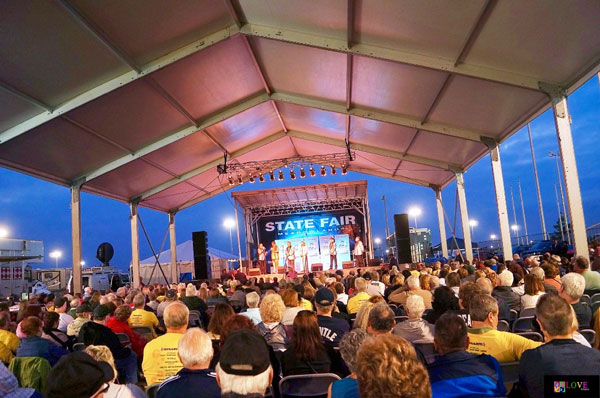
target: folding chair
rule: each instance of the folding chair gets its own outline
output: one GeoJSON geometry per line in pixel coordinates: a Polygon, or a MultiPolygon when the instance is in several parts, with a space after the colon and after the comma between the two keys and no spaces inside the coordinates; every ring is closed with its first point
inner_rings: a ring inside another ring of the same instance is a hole
{"type": "Polygon", "coordinates": [[[592,315],[593,317],[597,315],[598,311],[600,308],[600,301],[598,301],[591,303],[592,313],[592,315]]]}
{"type": "Polygon", "coordinates": [[[524,337],[537,342],[543,342],[544,340],[543,336],[539,333],[535,332],[518,332],[520,333],[515,333],[517,334],[524,337]]]}
{"type": "Polygon", "coordinates": [[[580,302],[584,302],[590,304],[591,304],[591,297],[589,295],[585,294],[584,293],[580,299],[580,302]]]}
{"type": "Polygon", "coordinates": [[[583,335],[590,344],[592,347],[595,342],[596,337],[596,333],[594,330],[590,329],[581,329],[583,330],[579,330],[579,333],[583,335]]]}
{"type": "Polygon", "coordinates": [[[536,315],[536,308],[534,307],[530,307],[532,308],[528,308],[522,309],[519,315],[520,318],[527,317],[532,317],[536,315]]]}
{"type": "Polygon", "coordinates": [[[591,301],[591,303],[600,302],[600,292],[598,293],[596,293],[592,295],[590,299],[591,301]]]}
{"type": "Polygon", "coordinates": [[[332,373],[326,373],[322,374],[294,375],[285,377],[279,381],[279,387],[281,398],[310,397],[316,398],[327,397],[329,386],[335,381],[340,379],[340,377],[332,373]]]}
{"type": "Polygon", "coordinates": [[[128,347],[132,344],[128,335],[123,333],[116,333],[116,334],[119,339],[119,341],[123,347],[128,347]]]}
{"type": "Polygon", "coordinates": [[[83,351],[86,347],[84,343],[75,343],[73,346],[73,351],[83,351]]]}
{"type": "Polygon", "coordinates": [[[428,365],[432,363],[436,360],[437,356],[437,352],[435,351],[433,342],[428,341],[424,340],[417,340],[412,342],[415,349],[422,353],[428,365]]]}
{"type": "Polygon", "coordinates": [[[500,320],[498,321],[497,330],[500,331],[510,332],[510,326],[507,320],[500,320]]]}
{"type": "Polygon", "coordinates": [[[514,322],[512,328],[512,333],[521,332],[534,331],[533,326],[533,324],[535,317],[531,316],[527,317],[525,317],[517,318],[514,322]]]}
{"type": "Polygon", "coordinates": [[[397,323],[398,323],[408,320],[408,316],[395,316],[394,318],[396,322],[397,323]]]}
{"type": "Polygon", "coordinates": [[[150,398],[154,398],[159,387],[160,387],[160,383],[156,383],[147,387],[146,392],[147,397],[150,398]]]}
{"type": "Polygon", "coordinates": [[[132,329],[133,331],[146,338],[151,341],[153,337],[152,329],[150,327],[144,326],[133,326],[132,329]]]}
{"type": "Polygon", "coordinates": [[[518,382],[519,378],[518,371],[519,362],[517,361],[515,362],[510,362],[500,363],[503,379],[505,385],[509,384],[513,384],[518,382]]]}
{"type": "Polygon", "coordinates": [[[190,310],[189,313],[189,317],[188,328],[197,327],[203,328],[200,311],[196,310],[190,310]]]}

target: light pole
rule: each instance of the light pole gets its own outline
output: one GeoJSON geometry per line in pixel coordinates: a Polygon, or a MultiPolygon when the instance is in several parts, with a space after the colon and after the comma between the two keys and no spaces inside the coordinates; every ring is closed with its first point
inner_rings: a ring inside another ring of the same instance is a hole
{"type": "Polygon", "coordinates": [[[55,260],[55,264],[57,268],[58,266],[58,260],[61,256],[62,258],[62,252],[59,250],[55,250],[49,253],[49,257],[54,258],[55,260]]]}
{"type": "Polygon", "coordinates": [[[7,238],[9,233],[8,229],[4,227],[0,227],[0,239],[3,238],[7,238]]]}
{"type": "Polygon", "coordinates": [[[232,233],[232,229],[235,225],[235,221],[232,218],[228,218],[224,220],[223,225],[225,227],[229,229],[230,245],[230,253],[233,253],[232,233]]]}
{"type": "Polygon", "coordinates": [[[408,212],[409,215],[413,217],[414,217],[414,221],[415,229],[417,229],[417,217],[422,214],[422,210],[418,207],[411,207],[408,212]]]}
{"type": "MultiPolygon", "coordinates": [[[[377,236],[374,240],[375,244],[376,244],[375,249],[375,251],[380,248],[379,246],[381,243],[381,239],[378,237],[377,236]]],[[[375,254],[374,252],[375,256],[377,256],[376,253],[375,254]]]]}
{"type": "MultiPolygon", "coordinates": [[[[559,163],[558,159],[561,155],[558,153],[554,153],[550,150],[549,155],[550,157],[554,157],[556,162],[557,176],[560,191],[560,195],[562,204],[564,219],[564,226],[567,236],[567,241],[570,246],[571,243],[571,238],[569,230],[568,218],[566,208],[565,200],[563,190],[562,179],[560,171],[559,163]]],[[[561,217],[559,211],[559,218],[561,217]]]]}
{"type": "Polygon", "coordinates": [[[473,219],[471,219],[470,221],[469,219],[469,224],[471,231],[471,239],[473,242],[474,238],[473,236],[474,232],[474,227],[478,226],[478,221],[473,219]]]}
{"type": "Polygon", "coordinates": [[[520,244],[520,242],[518,234],[519,226],[515,224],[514,223],[511,227],[511,230],[514,231],[515,235],[515,236],[517,239],[517,244],[520,244]]]}

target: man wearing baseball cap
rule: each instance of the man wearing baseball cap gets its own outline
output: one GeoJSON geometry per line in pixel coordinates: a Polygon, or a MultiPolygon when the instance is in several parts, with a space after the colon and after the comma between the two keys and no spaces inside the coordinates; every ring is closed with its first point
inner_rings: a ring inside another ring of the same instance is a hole
{"type": "Polygon", "coordinates": [[[68,325],[74,321],[73,317],[67,313],[69,304],[67,298],[63,296],[55,299],[54,304],[55,308],[55,312],[59,314],[59,322],[58,329],[66,334],[68,325]]]}
{"type": "Polygon", "coordinates": [[[262,398],[272,381],[273,375],[273,370],[270,363],[267,344],[263,337],[254,331],[243,329],[231,333],[226,339],[221,352],[219,362],[216,368],[217,381],[221,388],[221,398],[262,398]]]}
{"type": "Polygon", "coordinates": [[[109,388],[109,384],[114,378],[114,373],[111,366],[105,362],[98,362],[84,352],[80,351],[62,357],[58,362],[51,370],[47,378],[46,393],[46,398],[102,398],[104,394],[109,388]]]}
{"type": "Polygon", "coordinates": [[[317,291],[314,297],[317,311],[317,319],[321,335],[324,343],[330,345],[337,346],[344,334],[349,331],[349,323],[342,319],[333,318],[332,313],[335,302],[335,298],[333,292],[327,288],[323,287],[317,291]]]}
{"type": "Polygon", "coordinates": [[[83,325],[91,320],[92,313],[92,309],[89,303],[84,303],[77,307],[76,312],[76,319],[68,325],[67,330],[67,336],[77,336],[80,330],[83,325]]]}

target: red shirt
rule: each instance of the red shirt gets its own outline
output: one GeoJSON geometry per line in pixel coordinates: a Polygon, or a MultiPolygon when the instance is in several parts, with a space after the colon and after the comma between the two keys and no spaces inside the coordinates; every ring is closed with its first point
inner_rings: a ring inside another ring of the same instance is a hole
{"type": "Polygon", "coordinates": [[[121,322],[117,321],[115,317],[113,316],[107,320],[106,325],[109,328],[115,333],[121,333],[126,334],[129,338],[131,343],[131,347],[138,357],[142,359],[144,348],[147,342],[147,340],[143,338],[132,330],[132,329],[127,322],[121,322]]]}

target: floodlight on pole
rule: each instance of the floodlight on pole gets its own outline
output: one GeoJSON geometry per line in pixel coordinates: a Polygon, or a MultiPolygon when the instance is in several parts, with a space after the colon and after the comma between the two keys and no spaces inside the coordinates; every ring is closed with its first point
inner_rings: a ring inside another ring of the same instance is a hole
{"type": "Polygon", "coordinates": [[[470,219],[469,221],[469,225],[471,230],[471,238],[473,241],[474,227],[478,226],[478,221],[474,219],[470,219]]]}
{"type": "Polygon", "coordinates": [[[490,237],[491,240],[496,240],[497,236],[495,234],[491,234],[490,237]]]}
{"type": "Polygon", "coordinates": [[[4,238],[8,237],[9,231],[8,229],[4,227],[0,227],[0,238],[4,238]]]}
{"type": "Polygon", "coordinates": [[[86,263],[83,259],[81,262],[80,260],[80,265],[83,266],[85,266],[86,263]]]}
{"type": "Polygon", "coordinates": [[[381,243],[381,239],[377,237],[377,238],[374,239],[374,240],[376,244],[380,244],[381,243]]]}
{"type": "Polygon", "coordinates": [[[232,218],[226,218],[223,223],[223,225],[224,227],[229,229],[230,243],[230,253],[233,253],[232,233],[232,229],[236,224],[234,219],[232,218]]]}
{"type": "Polygon", "coordinates": [[[417,227],[417,217],[422,214],[422,212],[421,208],[417,207],[412,207],[408,209],[408,214],[414,218],[415,224],[415,230],[417,227]]]}
{"type": "Polygon", "coordinates": [[[49,256],[50,258],[54,258],[55,260],[56,267],[58,267],[58,259],[62,257],[62,251],[58,250],[55,250],[51,252],[50,251],[49,256]]]}

